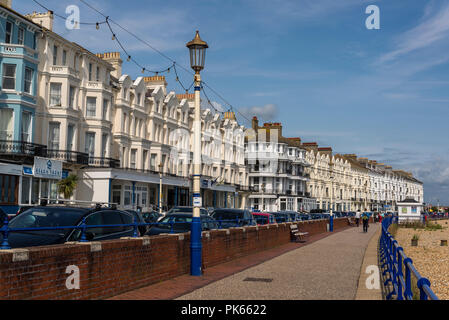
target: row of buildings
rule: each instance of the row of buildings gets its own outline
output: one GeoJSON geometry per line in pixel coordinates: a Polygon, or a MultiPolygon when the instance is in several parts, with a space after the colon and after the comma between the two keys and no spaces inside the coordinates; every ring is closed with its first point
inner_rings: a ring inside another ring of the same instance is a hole
{"type": "MultiPolygon", "coordinates": [[[[35,204],[42,198],[53,199],[58,198],[57,182],[73,173],[79,180],[73,198],[77,200],[117,203],[120,208],[149,210],[154,206],[191,205],[192,184],[193,94],[177,94],[168,90],[165,76],[139,77],[135,79],[122,73],[122,60],[118,52],[95,54],[53,32],[53,16],[52,12],[23,15],[11,9],[11,1],[1,0],[0,5],[0,39],[0,72],[2,76],[0,96],[0,206],[6,211],[15,211],[18,205],[35,204]]],[[[267,123],[259,127],[257,119],[253,119],[252,127],[247,129],[240,125],[232,112],[221,114],[205,107],[202,111],[202,167],[201,190],[204,207],[250,207],[263,211],[328,209],[332,206],[336,210],[353,210],[361,208],[383,208],[407,196],[422,202],[423,185],[407,172],[394,170],[386,165],[351,155],[335,155],[330,148],[319,148],[315,143],[302,143],[300,138],[286,138],[282,136],[282,125],[278,123],[267,123]]]]}
{"type": "Polygon", "coordinates": [[[362,210],[378,211],[396,210],[398,202],[408,199],[413,199],[421,204],[424,200],[423,189],[423,183],[416,179],[412,173],[400,170],[394,170],[391,166],[351,154],[334,154],[331,147],[319,147],[316,142],[302,142],[300,137],[287,138],[282,135],[282,125],[278,123],[266,123],[262,126],[258,125],[258,120],[255,116],[252,121],[252,128],[248,132],[246,139],[245,151],[250,185],[255,188],[249,197],[251,207],[265,211],[287,210],[302,211],[311,211],[315,209],[338,211],[353,211],[362,210]]]}

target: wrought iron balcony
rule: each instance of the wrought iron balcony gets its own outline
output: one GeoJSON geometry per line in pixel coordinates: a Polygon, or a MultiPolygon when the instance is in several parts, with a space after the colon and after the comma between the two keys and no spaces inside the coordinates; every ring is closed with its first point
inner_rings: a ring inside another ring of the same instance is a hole
{"type": "Polygon", "coordinates": [[[36,156],[43,157],[47,157],[47,146],[28,142],[23,141],[5,140],[0,140],[0,154],[5,157],[9,157],[24,156],[32,157],[36,156]]]}
{"type": "Polygon", "coordinates": [[[66,150],[47,150],[47,156],[50,158],[63,161],[68,163],[75,164],[88,165],[89,163],[89,155],[86,153],[79,152],[66,150]]]}
{"type": "Polygon", "coordinates": [[[93,167],[106,168],[120,168],[120,160],[111,158],[99,157],[89,157],[88,160],[88,165],[93,167]]]}

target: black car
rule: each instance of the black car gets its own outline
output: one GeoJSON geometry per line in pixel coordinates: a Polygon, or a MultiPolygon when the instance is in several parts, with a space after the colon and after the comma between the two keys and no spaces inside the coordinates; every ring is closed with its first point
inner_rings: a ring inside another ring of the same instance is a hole
{"type": "Polygon", "coordinates": [[[215,209],[211,215],[217,222],[221,228],[238,227],[249,226],[253,226],[257,224],[249,210],[239,209],[230,209],[222,208],[220,209],[215,209]]]}
{"type": "Polygon", "coordinates": [[[292,222],[301,220],[299,218],[299,213],[295,211],[281,211],[278,213],[284,213],[288,215],[289,216],[289,220],[287,221],[292,222]]]}
{"type": "Polygon", "coordinates": [[[300,212],[299,217],[300,221],[303,221],[312,220],[312,218],[309,214],[301,213],[300,212]]]}
{"type": "Polygon", "coordinates": [[[288,214],[284,212],[272,212],[275,218],[277,223],[281,223],[290,222],[291,220],[289,214],[288,214]]]}
{"type": "Polygon", "coordinates": [[[159,219],[160,218],[164,216],[164,215],[156,211],[152,211],[148,212],[144,212],[143,211],[142,216],[146,223],[154,223],[158,221],[159,219]]]}
{"type": "MultiPolygon", "coordinates": [[[[181,213],[193,213],[193,207],[189,206],[177,206],[172,208],[167,212],[167,216],[168,214],[181,213]]],[[[204,208],[200,208],[200,214],[203,215],[207,215],[210,213],[204,208]]]]}
{"type": "MultiPolygon", "coordinates": [[[[191,213],[171,213],[173,214],[168,214],[155,225],[152,226],[146,234],[150,236],[165,233],[183,233],[191,231],[191,226],[193,214],[191,213]]],[[[201,222],[202,231],[216,229],[218,228],[217,222],[211,217],[202,213],[200,216],[201,222]]]]}
{"type": "Polygon", "coordinates": [[[315,220],[319,219],[323,219],[323,217],[321,213],[311,213],[310,215],[311,219],[315,220]]]}
{"type": "Polygon", "coordinates": [[[8,215],[0,208],[0,229],[3,226],[5,219],[8,219],[8,215]]]}
{"type": "MultiPolygon", "coordinates": [[[[133,224],[133,216],[129,213],[109,208],[88,208],[49,206],[36,206],[20,214],[12,219],[9,224],[9,228],[34,228],[63,227],[80,226],[84,217],[87,225],[108,225],[129,224],[133,224]]],[[[25,231],[10,231],[8,238],[9,245],[14,248],[59,244],[69,241],[78,241],[81,237],[81,229],[69,228],[64,229],[25,231]]],[[[114,227],[106,227],[86,228],[86,239],[96,241],[114,239],[129,236],[133,236],[134,230],[132,226],[118,226],[114,227]]],[[[0,241],[3,241],[3,234],[0,232],[0,241]]]]}
{"type": "MultiPolygon", "coordinates": [[[[138,222],[136,223],[146,223],[145,219],[143,218],[142,213],[139,212],[134,210],[124,210],[127,212],[132,214],[134,219],[138,222]]],[[[149,227],[150,226],[144,225],[137,226],[141,235],[145,234],[148,231],[149,227]]]]}

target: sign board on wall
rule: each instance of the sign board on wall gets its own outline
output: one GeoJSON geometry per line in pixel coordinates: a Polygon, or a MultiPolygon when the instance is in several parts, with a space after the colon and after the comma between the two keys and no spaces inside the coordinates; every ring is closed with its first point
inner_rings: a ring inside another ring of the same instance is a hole
{"type": "Polygon", "coordinates": [[[15,175],[22,175],[22,165],[8,164],[4,163],[0,163],[0,174],[15,175]]]}
{"type": "Polygon", "coordinates": [[[62,162],[57,160],[47,159],[49,158],[34,157],[34,164],[33,168],[34,176],[39,178],[54,179],[62,179],[62,162]]]}

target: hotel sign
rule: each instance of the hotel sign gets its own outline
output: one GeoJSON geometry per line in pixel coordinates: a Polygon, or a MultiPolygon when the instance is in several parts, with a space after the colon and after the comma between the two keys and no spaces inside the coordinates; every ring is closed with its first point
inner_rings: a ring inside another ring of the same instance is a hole
{"type": "Polygon", "coordinates": [[[33,168],[34,176],[39,178],[54,179],[62,179],[62,162],[57,160],[47,159],[49,158],[34,157],[34,166],[33,168]]]}

